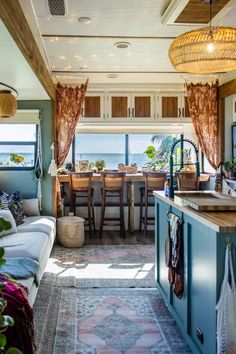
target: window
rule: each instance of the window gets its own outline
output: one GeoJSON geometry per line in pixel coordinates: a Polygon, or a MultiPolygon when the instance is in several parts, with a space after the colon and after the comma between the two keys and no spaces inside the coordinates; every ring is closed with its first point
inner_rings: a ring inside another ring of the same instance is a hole
{"type": "Polygon", "coordinates": [[[33,169],[35,165],[37,146],[37,128],[36,124],[1,124],[0,129],[0,170],[7,169],[7,170],[14,169],[33,169]]]}
{"type": "Polygon", "coordinates": [[[136,164],[139,170],[149,166],[154,167],[152,159],[149,158],[145,152],[149,146],[154,146],[155,150],[155,167],[158,169],[169,169],[169,152],[174,140],[180,136],[172,134],[162,134],[157,135],[153,134],[132,134],[128,135],[120,134],[81,134],[77,133],[75,136],[75,141],[73,154],[73,163],[79,162],[81,160],[87,160],[90,162],[94,163],[98,160],[105,160],[106,168],[113,169],[117,169],[119,163],[128,164],[136,164]]]}
{"type": "Polygon", "coordinates": [[[106,168],[113,169],[117,169],[118,163],[125,163],[125,135],[121,134],[76,134],[75,136],[74,163],[78,162],[80,160],[87,160],[90,162],[94,163],[98,160],[104,160],[105,162],[106,168]]]}
{"type": "Polygon", "coordinates": [[[172,134],[131,134],[128,139],[129,143],[129,164],[136,164],[139,170],[148,166],[153,167],[160,170],[164,170],[169,169],[169,155],[170,149],[175,139],[179,138],[179,136],[172,134]],[[153,146],[155,149],[154,153],[157,155],[154,159],[148,157],[147,153],[145,152],[149,146],[153,146]]]}

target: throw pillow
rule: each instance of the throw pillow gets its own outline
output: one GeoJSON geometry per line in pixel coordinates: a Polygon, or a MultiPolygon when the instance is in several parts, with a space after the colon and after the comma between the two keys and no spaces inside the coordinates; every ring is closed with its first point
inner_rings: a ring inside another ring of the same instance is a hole
{"type": "Polygon", "coordinates": [[[24,214],[23,201],[21,196],[19,192],[18,191],[11,195],[10,200],[8,206],[15,220],[17,226],[24,223],[24,214]]]}
{"type": "Polygon", "coordinates": [[[5,192],[0,190],[0,209],[8,209],[9,199],[10,201],[10,196],[6,193],[5,192]]]}
{"type": "Polygon", "coordinates": [[[37,197],[32,199],[23,199],[23,204],[24,212],[26,216],[40,216],[39,205],[37,197]]]}
{"type": "Polygon", "coordinates": [[[9,234],[16,233],[17,231],[16,224],[12,214],[10,211],[11,210],[6,210],[0,209],[0,237],[2,237],[9,234]]]}

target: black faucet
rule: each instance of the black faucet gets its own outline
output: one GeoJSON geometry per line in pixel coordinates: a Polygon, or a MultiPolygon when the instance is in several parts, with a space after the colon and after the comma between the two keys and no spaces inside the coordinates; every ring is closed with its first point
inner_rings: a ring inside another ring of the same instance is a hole
{"type": "Polygon", "coordinates": [[[169,196],[170,198],[174,198],[174,191],[173,172],[173,167],[176,166],[181,166],[181,168],[185,165],[190,165],[192,164],[190,163],[184,164],[183,161],[183,143],[186,142],[190,143],[194,148],[196,155],[196,161],[195,163],[191,163],[194,164],[196,167],[196,176],[199,177],[200,175],[199,156],[199,152],[198,148],[194,142],[189,139],[185,138],[182,135],[181,138],[175,141],[172,146],[171,148],[170,155],[170,159],[169,163],[170,167],[170,177],[169,196]],[[173,162],[173,158],[174,150],[176,146],[179,143],[181,143],[181,163],[179,164],[174,164],[173,162]]]}

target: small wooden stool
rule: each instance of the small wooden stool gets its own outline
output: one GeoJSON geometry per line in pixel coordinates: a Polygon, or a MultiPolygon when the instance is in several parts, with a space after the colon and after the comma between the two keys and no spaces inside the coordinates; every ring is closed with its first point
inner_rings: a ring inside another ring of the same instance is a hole
{"type": "Polygon", "coordinates": [[[120,226],[120,233],[125,239],[126,235],[125,231],[124,210],[123,198],[124,190],[124,182],[125,172],[102,172],[101,174],[103,177],[103,183],[101,191],[102,195],[101,219],[100,228],[100,232],[99,236],[102,237],[103,229],[104,225],[120,226]],[[119,198],[120,218],[111,218],[105,217],[105,210],[106,206],[107,198],[119,198]]]}

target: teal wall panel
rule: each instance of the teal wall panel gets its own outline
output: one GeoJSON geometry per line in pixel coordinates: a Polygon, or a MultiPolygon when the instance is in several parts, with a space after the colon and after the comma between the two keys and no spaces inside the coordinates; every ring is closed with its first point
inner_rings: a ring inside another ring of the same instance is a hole
{"type": "MultiPolygon", "coordinates": [[[[18,101],[18,109],[40,109],[43,117],[41,125],[42,129],[43,160],[44,178],[42,185],[42,195],[43,193],[42,206],[43,208],[42,213],[45,215],[52,215],[52,181],[51,177],[47,172],[51,157],[51,153],[50,146],[51,146],[53,133],[52,132],[52,106],[51,101],[18,101]]],[[[4,190],[7,192],[12,193],[18,189],[25,198],[31,198],[36,197],[37,193],[37,182],[35,179],[32,171],[0,171],[0,189],[4,190]]]]}

